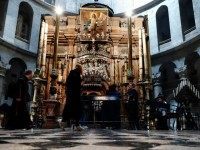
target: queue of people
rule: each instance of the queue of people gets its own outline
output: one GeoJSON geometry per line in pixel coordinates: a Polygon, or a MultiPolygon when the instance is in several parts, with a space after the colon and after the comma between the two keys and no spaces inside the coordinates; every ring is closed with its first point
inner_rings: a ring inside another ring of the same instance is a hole
{"type": "MultiPolygon", "coordinates": [[[[31,97],[29,93],[29,88],[28,83],[33,77],[33,71],[28,70],[15,82],[11,82],[8,87],[7,94],[7,99],[12,99],[12,103],[10,107],[5,106],[1,106],[1,110],[4,110],[5,116],[4,127],[7,129],[31,129],[32,125],[27,104],[31,101],[31,97]]],[[[62,115],[62,120],[60,123],[60,127],[64,130],[66,122],[68,126],[73,125],[73,130],[80,131],[84,129],[80,124],[81,117],[83,116],[84,112],[81,101],[81,82],[82,68],[80,65],[76,65],[75,69],[70,71],[66,81],[66,95],[67,99],[62,115]]],[[[181,105],[175,97],[170,97],[167,103],[163,95],[158,95],[158,97],[150,103],[150,112],[151,116],[155,119],[156,124],[155,125],[156,129],[161,130],[166,130],[170,129],[176,131],[178,127],[178,118],[185,110],[185,115],[190,122],[190,126],[196,124],[190,119],[193,118],[189,116],[190,112],[185,109],[183,103],[181,105]]],[[[140,130],[139,108],[138,93],[133,83],[130,83],[127,87],[127,91],[124,96],[124,106],[127,117],[129,124],[129,129],[140,130]]],[[[112,103],[112,106],[109,106],[107,102],[102,105],[104,109],[104,114],[106,114],[107,119],[116,123],[106,125],[117,127],[115,128],[120,128],[119,121],[120,123],[120,102],[122,99],[122,95],[115,84],[112,84],[109,88],[106,94],[108,96],[115,97],[117,102],[118,103],[112,103]],[[115,107],[118,111],[114,111],[115,107]],[[108,114],[105,110],[109,110],[108,114]]]]}

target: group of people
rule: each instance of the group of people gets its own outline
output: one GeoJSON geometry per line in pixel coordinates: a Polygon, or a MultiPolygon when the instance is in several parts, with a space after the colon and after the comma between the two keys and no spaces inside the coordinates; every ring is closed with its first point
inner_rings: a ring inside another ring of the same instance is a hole
{"type": "MultiPolygon", "coordinates": [[[[12,103],[10,107],[4,106],[6,105],[1,106],[1,110],[5,111],[4,120],[4,124],[3,126],[7,129],[28,129],[32,128],[32,122],[30,116],[29,108],[27,104],[31,101],[31,97],[29,93],[29,82],[33,77],[33,73],[31,70],[27,70],[17,81],[9,83],[7,91],[6,99],[11,99],[12,103]]],[[[82,68],[80,65],[76,65],[75,69],[70,71],[66,81],[66,95],[67,99],[62,115],[62,120],[60,125],[63,130],[67,121],[68,126],[69,125],[73,124],[73,129],[79,131],[83,130],[79,122],[83,113],[81,105],[81,80],[82,68]]],[[[134,88],[134,85],[130,84],[128,88],[126,108],[131,129],[139,129],[138,106],[138,96],[137,92],[134,88]]],[[[111,85],[108,90],[106,94],[109,96],[115,96],[119,101],[121,98],[121,94],[117,89],[117,85],[111,85]]]]}
{"type": "Polygon", "coordinates": [[[5,102],[2,106],[1,104],[1,110],[3,110],[4,114],[4,119],[3,126],[7,129],[28,129],[32,128],[32,123],[30,117],[28,103],[32,100],[30,95],[29,92],[29,83],[28,83],[33,77],[33,73],[31,70],[27,70],[17,81],[12,81],[8,86],[6,96],[6,100],[9,101],[10,99],[11,103],[11,106],[6,105],[6,103],[5,102]]]}
{"type": "MultiPolygon", "coordinates": [[[[32,123],[30,119],[29,110],[27,103],[31,101],[31,97],[29,93],[29,87],[28,83],[33,77],[33,72],[28,69],[14,84],[13,82],[9,84],[7,92],[7,99],[12,99],[12,104],[10,108],[6,108],[5,106],[1,106],[2,111],[4,108],[5,112],[5,118],[4,127],[8,129],[29,129],[32,127],[32,123]]],[[[75,69],[70,71],[66,81],[66,95],[67,99],[62,115],[62,120],[60,124],[61,128],[64,129],[66,121],[69,125],[73,124],[74,130],[80,131],[84,129],[80,125],[80,120],[83,112],[81,105],[81,80],[82,68],[80,65],[76,65],[75,69]]],[[[168,105],[161,95],[156,98],[155,103],[151,104],[151,110],[155,111],[154,113],[157,120],[156,125],[157,129],[168,129],[177,130],[177,109],[181,106],[175,99],[171,99],[168,105]],[[167,121],[167,113],[170,113],[171,117],[167,121]]],[[[128,89],[125,97],[126,97],[125,109],[129,123],[130,129],[134,129],[136,130],[140,129],[139,118],[139,111],[138,94],[133,83],[128,85],[128,89]]],[[[114,96],[117,100],[121,100],[121,94],[117,89],[117,85],[111,85],[107,93],[107,96],[114,96]]]]}
{"type": "MultiPolygon", "coordinates": [[[[156,124],[155,125],[156,129],[161,130],[171,130],[175,131],[179,129],[182,129],[181,124],[181,118],[185,117],[185,122],[182,122],[182,124],[185,124],[187,129],[198,129],[196,124],[191,114],[191,112],[188,107],[185,106],[184,101],[180,101],[171,95],[168,98],[168,100],[165,100],[164,96],[161,94],[159,94],[157,98],[153,101],[152,101],[150,105],[151,109],[151,114],[152,118],[156,120],[156,124]]],[[[188,105],[189,107],[189,104],[188,105]]]]}
{"type": "MultiPolygon", "coordinates": [[[[60,124],[61,127],[64,131],[65,124],[70,125],[70,123],[72,123],[74,129],[80,131],[84,129],[80,126],[79,120],[80,120],[82,115],[81,98],[81,80],[82,68],[80,65],[76,65],[75,69],[70,72],[67,79],[66,84],[66,93],[67,99],[62,115],[62,120],[60,124]]],[[[130,84],[128,87],[127,98],[126,108],[129,122],[130,124],[130,129],[140,129],[139,124],[139,117],[138,94],[136,90],[135,89],[134,84],[130,84]]],[[[110,86],[106,94],[108,96],[112,96],[116,97],[116,101],[121,99],[121,95],[119,91],[118,92],[117,87],[115,84],[110,86]]]]}

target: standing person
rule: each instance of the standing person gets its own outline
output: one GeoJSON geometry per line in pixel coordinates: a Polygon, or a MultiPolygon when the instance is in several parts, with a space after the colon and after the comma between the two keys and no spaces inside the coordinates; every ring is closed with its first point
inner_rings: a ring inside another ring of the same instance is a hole
{"type": "Polygon", "coordinates": [[[126,106],[128,118],[130,126],[130,130],[131,129],[139,130],[140,129],[139,122],[139,110],[138,97],[138,93],[135,88],[135,84],[130,83],[128,87],[128,90],[126,96],[127,94],[127,102],[126,106]]]}
{"type": "Polygon", "coordinates": [[[120,100],[121,95],[119,91],[117,90],[117,86],[118,85],[114,84],[110,86],[108,92],[107,90],[107,95],[110,96],[112,96],[116,98],[116,100],[120,100]]]}
{"type": "Polygon", "coordinates": [[[79,122],[81,115],[81,79],[82,69],[81,65],[76,65],[75,69],[70,71],[70,72],[67,78],[66,85],[66,93],[67,99],[64,110],[63,109],[62,120],[61,126],[64,130],[63,124],[64,125],[63,123],[68,121],[73,120],[75,125],[75,127],[74,129],[78,131],[81,131],[82,129],[79,123],[79,122]]]}
{"type": "Polygon", "coordinates": [[[15,91],[13,91],[13,102],[11,107],[11,111],[9,117],[9,123],[13,130],[14,129],[30,129],[32,125],[30,118],[29,109],[28,111],[27,103],[31,101],[31,97],[29,93],[29,88],[28,81],[30,81],[33,77],[33,72],[30,70],[28,70],[18,79],[16,84],[15,87],[15,91]]]}
{"type": "Polygon", "coordinates": [[[103,118],[105,119],[107,120],[104,120],[109,122],[105,123],[106,126],[114,129],[119,129],[121,127],[120,124],[121,123],[120,120],[120,103],[121,95],[119,91],[117,90],[117,86],[118,85],[114,84],[110,86],[108,91],[107,92],[107,96],[109,97],[113,97],[113,100],[111,100],[103,102],[103,104],[102,109],[105,110],[101,113],[103,113],[103,118]]]}
{"type": "Polygon", "coordinates": [[[179,104],[173,96],[172,99],[170,101],[170,116],[171,116],[169,120],[169,128],[174,131],[178,130],[177,129],[177,116],[178,118],[177,112],[177,108],[180,107],[179,104]]]}
{"type": "Polygon", "coordinates": [[[168,106],[166,101],[165,100],[164,96],[160,94],[159,94],[157,98],[156,99],[156,104],[157,120],[157,129],[160,130],[168,130],[167,121],[167,110],[168,106]]]}

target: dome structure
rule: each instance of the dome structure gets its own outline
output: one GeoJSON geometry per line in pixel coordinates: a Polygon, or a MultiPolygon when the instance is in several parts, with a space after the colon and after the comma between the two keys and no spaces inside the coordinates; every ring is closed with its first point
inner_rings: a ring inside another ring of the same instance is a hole
{"type": "Polygon", "coordinates": [[[127,11],[127,8],[135,9],[140,7],[148,3],[154,1],[152,0],[125,0],[127,1],[121,0],[57,0],[55,4],[56,5],[61,5],[65,11],[74,13],[78,13],[79,12],[79,8],[84,5],[88,3],[93,3],[106,5],[111,8],[114,12],[114,14],[122,13],[127,11]]]}

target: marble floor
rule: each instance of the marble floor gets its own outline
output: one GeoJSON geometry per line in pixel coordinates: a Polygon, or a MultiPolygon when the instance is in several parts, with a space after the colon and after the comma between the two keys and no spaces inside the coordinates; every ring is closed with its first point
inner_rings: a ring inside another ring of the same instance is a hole
{"type": "Polygon", "coordinates": [[[143,131],[121,130],[95,129],[87,129],[81,132],[75,131],[70,130],[72,129],[66,129],[66,131],[62,131],[61,129],[54,129],[20,130],[13,130],[11,131],[0,129],[0,150],[45,150],[52,149],[59,150],[63,149],[86,150],[140,150],[147,149],[180,150],[184,150],[189,149],[200,150],[200,136],[199,131],[182,131],[175,133],[168,131],[149,131],[151,132],[143,131]]]}

